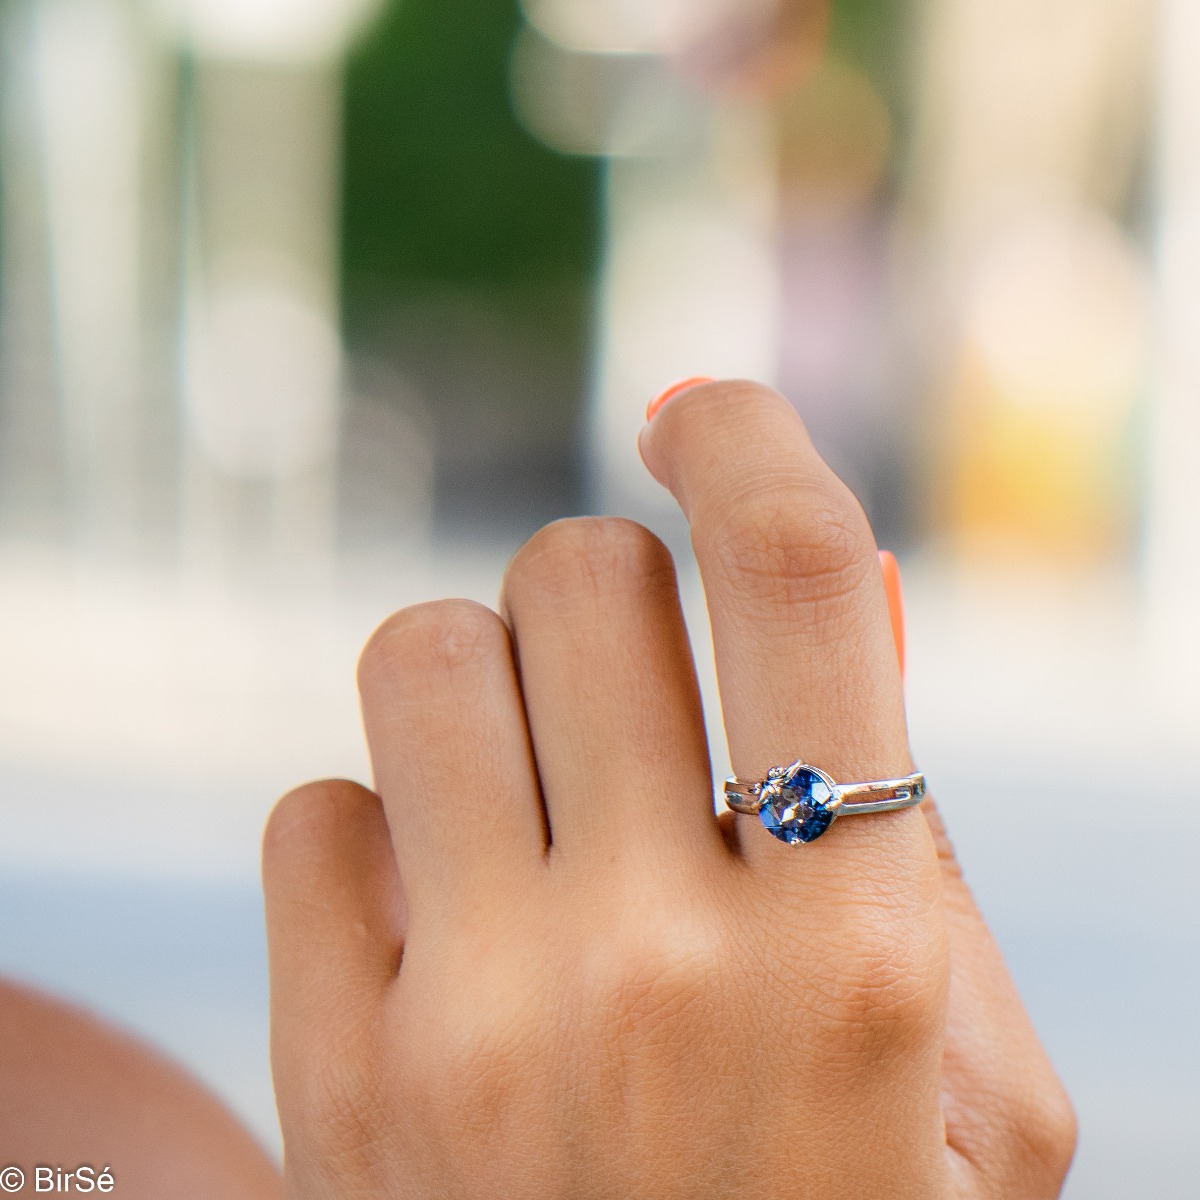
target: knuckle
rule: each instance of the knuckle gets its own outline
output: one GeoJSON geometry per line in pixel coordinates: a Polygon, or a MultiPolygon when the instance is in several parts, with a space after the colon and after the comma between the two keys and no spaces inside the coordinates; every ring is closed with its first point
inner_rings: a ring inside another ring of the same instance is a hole
{"type": "Polygon", "coordinates": [[[1041,1132],[1039,1137],[1038,1153],[1057,1187],[1067,1175],[1075,1156],[1078,1140],[1078,1119],[1073,1105],[1056,1077],[1051,1091],[1053,1099],[1044,1096],[1038,1115],[1038,1128],[1041,1132]]]}
{"type": "Polygon", "coordinates": [[[620,518],[574,518],[549,524],[527,542],[514,559],[506,575],[506,591],[518,595],[534,590],[552,601],[591,595],[606,595],[616,590],[667,579],[674,581],[674,567],[669,553],[663,543],[640,524],[620,518]]]}
{"type": "Polygon", "coordinates": [[[511,1096],[521,1080],[528,1080],[538,1061],[536,1032],[528,1018],[504,1019],[493,1012],[486,1015],[449,1004],[434,1027],[425,1029],[419,1046],[412,1046],[406,1072],[408,1093],[415,1106],[438,1119],[450,1119],[480,1136],[490,1139],[502,1124],[511,1096]]]}
{"type": "Polygon", "coordinates": [[[689,1024],[688,1017],[719,993],[723,960],[717,939],[692,922],[679,921],[612,938],[591,977],[592,1006],[600,1013],[603,1026],[612,1029],[616,1044],[655,1042],[655,1032],[667,1026],[677,1029],[689,1024]]]}
{"type": "Polygon", "coordinates": [[[939,1035],[943,1008],[941,988],[925,971],[905,969],[899,956],[871,958],[851,972],[848,980],[843,980],[846,999],[844,1013],[847,1023],[860,1030],[871,1041],[918,1043],[939,1035]]]}
{"type": "Polygon", "coordinates": [[[766,484],[758,483],[731,498],[706,538],[708,555],[719,573],[737,593],[752,600],[812,605],[836,600],[853,592],[873,568],[876,557],[874,540],[864,512],[848,489],[831,474],[826,478],[802,482],[791,480],[766,484]]]}
{"type": "Polygon", "coordinates": [[[1020,1157],[1047,1185],[1055,1194],[1068,1173],[1075,1154],[1078,1136],[1077,1118],[1073,1105],[1057,1077],[1047,1062],[1043,1071],[1023,1075],[1008,1098],[1006,1123],[1017,1139],[1020,1157]]]}
{"type": "Polygon", "coordinates": [[[360,689],[366,691],[377,685],[390,683],[414,675],[432,672],[453,673],[508,645],[507,630],[498,615],[484,606],[468,600],[445,600],[410,607],[393,614],[370,637],[359,659],[358,676],[360,689]]]}
{"type": "Polygon", "coordinates": [[[948,977],[948,963],[943,939],[937,929],[894,913],[881,917],[877,912],[848,933],[853,953],[831,957],[840,964],[829,993],[834,1022],[850,1032],[856,1047],[868,1053],[889,1053],[897,1043],[908,1046],[935,1045],[944,1032],[948,977]]]}

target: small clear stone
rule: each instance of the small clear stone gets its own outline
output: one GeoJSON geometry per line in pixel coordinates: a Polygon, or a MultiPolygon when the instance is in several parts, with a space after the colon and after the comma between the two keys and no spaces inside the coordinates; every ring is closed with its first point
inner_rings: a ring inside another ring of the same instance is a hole
{"type": "Polygon", "coordinates": [[[821,836],[833,821],[834,811],[827,806],[833,795],[828,784],[815,770],[802,766],[776,784],[777,794],[771,795],[759,814],[764,827],[777,838],[787,843],[810,842],[821,836]]]}

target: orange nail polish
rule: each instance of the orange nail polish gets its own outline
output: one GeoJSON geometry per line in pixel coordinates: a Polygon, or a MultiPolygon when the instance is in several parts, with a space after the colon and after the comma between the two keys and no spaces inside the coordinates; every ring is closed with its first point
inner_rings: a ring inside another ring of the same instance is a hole
{"type": "Polygon", "coordinates": [[[649,422],[662,408],[669,400],[694,387],[716,381],[710,377],[691,377],[672,385],[651,401],[646,410],[646,421],[649,422]]]}
{"type": "Polygon", "coordinates": [[[887,599],[894,640],[902,677],[905,673],[906,659],[906,641],[904,608],[900,570],[897,561],[890,551],[880,551],[879,556],[887,599]]]}

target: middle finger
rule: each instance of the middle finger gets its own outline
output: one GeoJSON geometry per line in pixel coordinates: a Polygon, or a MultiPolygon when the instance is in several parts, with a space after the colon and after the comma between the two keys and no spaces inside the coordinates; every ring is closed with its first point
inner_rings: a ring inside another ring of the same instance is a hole
{"type": "Polygon", "coordinates": [[[526,709],[546,805],[554,857],[629,860],[662,854],[680,862],[714,849],[726,854],[712,808],[711,772],[698,689],[669,553],[648,531],[626,520],[585,519],[559,522],[538,533],[515,558],[505,577],[503,608],[512,626],[526,709]]]}

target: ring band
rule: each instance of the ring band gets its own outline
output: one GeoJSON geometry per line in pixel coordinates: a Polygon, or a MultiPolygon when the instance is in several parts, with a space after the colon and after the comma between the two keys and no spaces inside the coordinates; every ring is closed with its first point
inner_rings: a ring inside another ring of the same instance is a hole
{"type": "Polygon", "coordinates": [[[734,811],[758,817],[766,829],[779,839],[790,844],[813,841],[820,837],[838,817],[898,811],[919,805],[926,795],[926,778],[920,773],[897,779],[858,783],[837,784],[826,772],[798,760],[789,767],[772,767],[764,779],[747,782],[731,776],[724,784],[727,806],[734,811]]]}

